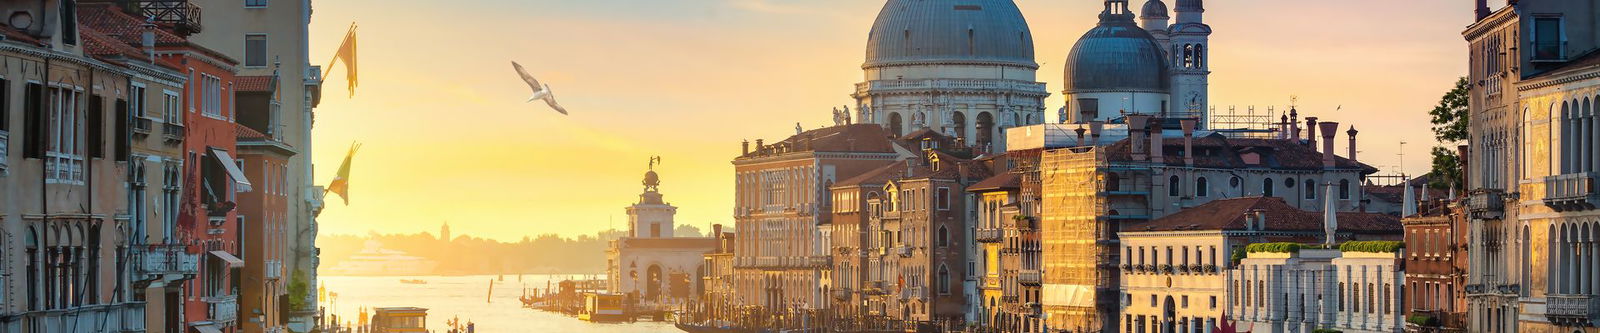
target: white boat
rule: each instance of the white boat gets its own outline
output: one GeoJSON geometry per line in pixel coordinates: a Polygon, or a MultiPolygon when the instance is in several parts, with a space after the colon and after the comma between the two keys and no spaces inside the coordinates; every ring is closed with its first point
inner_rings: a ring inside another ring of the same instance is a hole
{"type": "Polygon", "coordinates": [[[346,259],[339,261],[324,271],[327,274],[337,276],[403,276],[434,275],[437,262],[425,258],[409,255],[402,251],[386,249],[382,248],[382,244],[375,240],[367,240],[364,245],[364,249],[358,253],[346,259]]]}

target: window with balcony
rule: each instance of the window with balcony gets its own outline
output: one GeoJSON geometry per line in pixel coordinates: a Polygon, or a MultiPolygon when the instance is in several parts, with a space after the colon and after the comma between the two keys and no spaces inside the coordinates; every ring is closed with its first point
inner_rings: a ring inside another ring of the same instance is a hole
{"type": "Polygon", "coordinates": [[[252,33],[245,36],[244,65],[247,67],[264,67],[268,66],[268,35],[263,33],[252,33]]]}
{"type": "Polygon", "coordinates": [[[1534,19],[1532,36],[1533,36],[1532,46],[1534,50],[1533,55],[1533,61],[1556,61],[1565,60],[1565,47],[1564,24],[1562,16],[1536,16],[1534,19]]]}

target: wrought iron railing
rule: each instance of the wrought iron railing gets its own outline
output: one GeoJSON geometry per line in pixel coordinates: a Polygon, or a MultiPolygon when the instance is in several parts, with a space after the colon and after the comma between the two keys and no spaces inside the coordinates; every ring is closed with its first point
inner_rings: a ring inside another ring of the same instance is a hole
{"type": "Polygon", "coordinates": [[[139,0],[138,5],[141,10],[139,17],[149,18],[153,22],[170,25],[176,29],[179,33],[184,35],[201,32],[202,10],[200,6],[187,0],[139,0]]]}
{"type": "Polygon", "coordinates": [[[1544,204],[1558,211],[1574,211],[1595,209],[1600,198],[1597,194],[1595,186],[1596,173],[1575,173],[1544,177],[1545,193],[1544,204]]]}
{"type": "Polygon", "coordinates": [[[185,130],[185,125],[168,122],[163,124],[163,135],[166,141],[179,142],[184,140],[186,131],[185,130]]]}

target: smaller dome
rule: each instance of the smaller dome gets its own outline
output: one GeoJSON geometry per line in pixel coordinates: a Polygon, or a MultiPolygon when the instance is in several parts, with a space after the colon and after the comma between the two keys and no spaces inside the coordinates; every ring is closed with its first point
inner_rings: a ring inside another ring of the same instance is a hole
{"type": "Polygon", "coordinates": [[[1203,0],[1177,0],[1177,10],[1185,12],[1204,12],[1204,7],[1203,0]]]}
{"type": "Polygon", "coordinates": [[[1161,0],[1148,0],[1142,8],[1140,16],[1147,19],[1165,19],[1170,18],[1168,14],[1169,12],[1167,5],[1161,0]]]}

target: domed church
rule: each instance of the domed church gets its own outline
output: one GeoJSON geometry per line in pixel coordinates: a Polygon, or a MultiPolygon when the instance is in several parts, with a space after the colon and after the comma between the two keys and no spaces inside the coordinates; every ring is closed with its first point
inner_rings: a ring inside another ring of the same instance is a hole
{"type": "Polygon", "coordinates": [[[888,0],[879,14],[868,37],[863,82],[857,84],[852,96],[858,109],[848,114],[859,122],[883,125],[892,135],[901,136],[925,128],[958,138],[963,144],[994,152],[1004,151],[1004,129],[1013,127],[1044,123],[1044,100],[1049,94],[1043,82],[1037,82],[1033,37],[1021,12],[1012,0],[888,0]]]}
{"type": "Polygon", "coordinates": [[[1067,106],[1061,112],[1071,123],[1087,123],[1093,121],[1121,123],[1124,114],[1164,115],[1172,123],[1167,127],[1176,127],[1179,119],[1198,119],[1202,130],[1207,119],[1209,62],[1207,56],[1210,27],[1203,23],[1203,0],[1177,0],[1177,22],[1169,25],[1168,5],[1161,0],[1149,0],[1142,6],[1138,25],[1127,0],[1106,0],[1097,25],[1082,36],[1071,50],[1065,64],[1063,94],[1067,106]]]}

